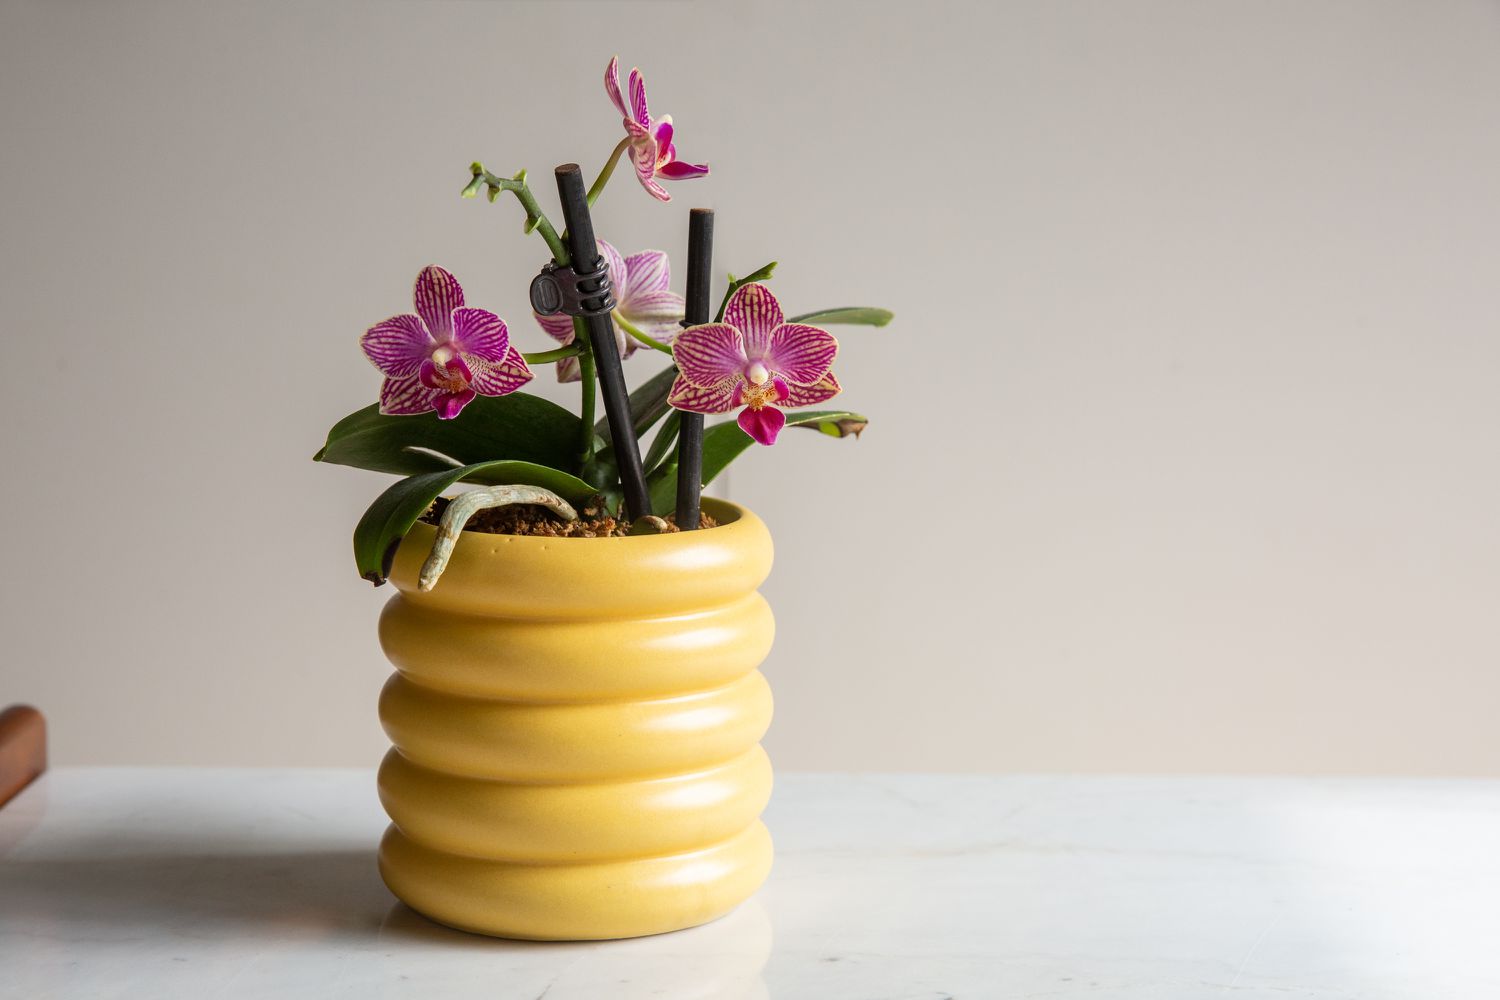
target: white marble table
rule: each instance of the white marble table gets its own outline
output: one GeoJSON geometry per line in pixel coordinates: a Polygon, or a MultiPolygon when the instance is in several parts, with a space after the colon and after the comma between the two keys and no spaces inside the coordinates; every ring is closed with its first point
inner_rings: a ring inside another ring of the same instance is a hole
{"type": "Polygon", "coordinates": [[[1500,782],[1169,778],[782,776],[767,819],[779,844],[776,872],[758,897],[718,923],[677,934],[617,943],[527,944],[470,936],[435,925],[395,902],[377,878],[372,851],[384,823],[369,772],[340,770],[64,769],[50,773],[0,812],[0,998],[55,998],[488,998],[492,1000],[631,1000],[635,998],[877,1000],[1061,997],[1172,1000],[1179,998],[1488,998],[1500,996],[1500,782]]]}

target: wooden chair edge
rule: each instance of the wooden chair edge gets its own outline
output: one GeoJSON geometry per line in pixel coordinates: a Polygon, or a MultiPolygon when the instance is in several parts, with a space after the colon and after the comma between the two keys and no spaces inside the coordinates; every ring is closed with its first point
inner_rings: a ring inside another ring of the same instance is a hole
{"type": "Polygon", "coordinates": [[[47,764],[45,718],[39,710],[29,705],[13,705],[0,712],[0,807],[2,807],[45,771],[47,764]]]}

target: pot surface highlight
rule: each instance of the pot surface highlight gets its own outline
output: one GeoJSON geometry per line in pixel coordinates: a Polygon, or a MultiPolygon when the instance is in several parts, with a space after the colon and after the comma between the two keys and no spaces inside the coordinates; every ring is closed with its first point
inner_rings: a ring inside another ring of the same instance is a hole
{"type": "Polygon", "coordinates": [[[399,548],[390,577],[398,590],[380,617],[380,642],[396,670],[380,696],[380,720],[394,744],[379,772],[380,799],[393,822],[380,845],[380,874],[397,897],[430,918],[464,930],[513,938],[571,940],[633,937],[695,926],[721,916],[755,892],[770,871],[771,839],[759,817],[770,795],[772,769],[759,741],[771,721],[771,692],[758,668],[771,648],[775,621],[757,588],[771,570],[772,543],[764,524],[749,511],[721,500],[703,501],[721,526],[701,531],[621,538],[554,538],[464,533],[441,580],[430,593],[418,593],[415,580],[436,534],[430,524],[416,524],[399,548]]]}

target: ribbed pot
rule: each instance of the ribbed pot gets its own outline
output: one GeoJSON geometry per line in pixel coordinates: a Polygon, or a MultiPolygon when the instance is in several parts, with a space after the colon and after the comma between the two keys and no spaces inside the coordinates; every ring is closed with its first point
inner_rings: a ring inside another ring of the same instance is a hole
{"type": "Polygon", "coordinates": [[[394,745],[379,770],[379,795],[392,821],[380,847],[380,872],[393,893],[417,911],[452,927],[504,937],[565,940],[632,937],[694,926],[723,915],[754,892],[769,873],[773,848],[759,816],[771,792],[771,766],[758,742],[771,721],[771,693],[758,668],[771,647],[775,621],[757,588],[771,570],[772,544],[764,524],[747,510],[721,501],[703,501],[721,525],[711,530],[631,538],[560,539],[465,533],[433,592],[417,592],[417,573],[433,542],[434,529],[419,523],[400,545],[390,577],[398,590],[380,618],[380,642],[396,670],[380,695],[380,718],[394,745]]]}

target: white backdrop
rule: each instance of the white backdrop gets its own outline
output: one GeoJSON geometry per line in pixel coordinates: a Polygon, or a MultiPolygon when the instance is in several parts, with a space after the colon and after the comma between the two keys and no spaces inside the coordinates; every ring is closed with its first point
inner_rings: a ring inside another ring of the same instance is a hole
{"type": "Polygon", "coordinates": [[[714,167],[662,207],[620,176],[596,212],[600,233],[623,248],[683,251],[689,206],[716,207],[720,271],[782,261],[774,286],[790,309],[877,303],[899,314],[887,330],[840,329],[846,404],[873,417],[858,443],[794,432],[736,465],[728,490],[771,523],[779,564],[767,589],[781,628],[767,671],[779,699],[768,747],[781,768],[1500,773],[1500,449],[1500,250],[1500,7],[1491,2],[763,3],[57,3],[0,1],[0,379],[6,532],[0,701],[31,700],[52,716],[56,761],[375,764],[384,746],[373,705],[386,671],[373,630],[384,597],[354,577],[347,535],[385,477],[309,462],[329,423],[373,399],[378,379],[354,346],[365,325],[405,308],[417,268],[442,262],[536,350],[545,342],[526,317],[525,284],[544,254],[514,205],[459,201],[469,160],[541,178],[566,159],[597,169],[619,128],[599,81],[611,53],[646,69],[654,110],[675,116],[681,154],[714,167]],[[595,25],[597,38],[575,53],[563,44],[575,22],[595,25]]]}

